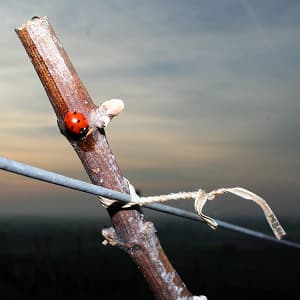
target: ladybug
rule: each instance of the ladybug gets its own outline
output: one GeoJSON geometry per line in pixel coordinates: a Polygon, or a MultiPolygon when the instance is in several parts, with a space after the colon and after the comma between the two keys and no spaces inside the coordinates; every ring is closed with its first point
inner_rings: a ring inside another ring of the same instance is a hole
{"type": "Polygon", "coordinates": [[[86,134],[88,131],[89,125],[87,120],[83,114],[79,112],[76,111],[70,112],[71,111],[67,112],[65,117],[64,120],[65,126],[68,132],[72,134],[73,136],[80,137],[86,135],[86,134]]]}

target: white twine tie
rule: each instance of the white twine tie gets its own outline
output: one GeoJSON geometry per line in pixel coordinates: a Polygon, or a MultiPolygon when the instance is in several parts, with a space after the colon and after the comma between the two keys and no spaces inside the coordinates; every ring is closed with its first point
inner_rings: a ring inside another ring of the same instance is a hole
{"type": "MultiPolygon", "coordinates": [[[[213,200],[217,196],[227,193],[231,193],[242,198],[253,201],[254,202],[261,207],[270,226],[276,238],[280,240],[286,233],[280,224],[274,213],[264,199],[250,191],[240,187],[228,188],[222,188],[214,190],[208,193],[201,189],[196,192],[187,192],[173,193],[166,195],[143,197],[139,197],[136,192],[135,189],[125,177],[124,179],[128,182],[130,194],[132,201],[123,206],[124,208],[136,205],[142,205],[173,200],[177,200],[194,199],[194,207],[200,218],[208,224],[211,228],[216,229],[218,225],[216,221],[202,212],[207,200],[213,200]]],[[[117,116],[124,108],[124,104],[122,100],[116,99],[112,99],[105,102],[93,112],[91,119],[94,121],[92,128],[103,128],[107,126],[113,117],[117,116]]],[[[116,201],[100,196],[100,200],[103,206],[107,207],[116,201]]]]}
{"type": "MultiPolygon", "coordinates": [[[[228,188],[222,188],[214,190],[208,193],[204,190],[200,189],[196,192],[187,192],[171,193],[166,195],[162,195],[145,197],[139,197],[136,192],[134,187],[130,183],[126,178],[128,183],[129,187],[130,194],[132,201],[128,203],[123,206],[125,208],[135,205],[143,206],[144,205],[154,203],[161,203],[166,202],[172,200],[181,200],[194,199],[194,206],[195,210],[203,221],[205,221],[212,229],[216,229],[218,227],[218,223],[212,218],[206,215],[202,212],[207,200],[212,200],[216,198],[216,196],[222,195],[226,193],[230,193],[247,200],[251,200],[261,207],[268,222],[273,232],[277,239],[281,239],[287,234],[283,228],[280,224],[277,218],[272,210],[265,200],[259,196],[248,190],[240,187],[228,188]]],[[[115,200],[108,199],[103,197],[100,197],[101,204],[107,207],[112,204],[115,200]]]]}

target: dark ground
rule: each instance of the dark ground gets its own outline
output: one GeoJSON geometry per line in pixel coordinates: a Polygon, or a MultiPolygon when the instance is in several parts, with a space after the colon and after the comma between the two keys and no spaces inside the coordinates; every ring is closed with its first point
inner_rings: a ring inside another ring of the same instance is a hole
{"type": "MultiPolygon", "coordinates": [[[[127,255],[118,249],[101,245],[100,231],[104,224],[98,219],[72,219],[0,217],[0,299],[10,300],[37,299],[41,300],[46,299],[153,299],[147,285],[127,255]]],[[[218,299],[265,299],[298,299],[300,281],[300,250],[282,246],[221,229],[214,231],[199,223],[168,218],[163,221],[154,221],[164,249],[180,275],[193,293],[206,295],[209,300],[218,299]]],[[[300,224],[283,222],[291,238],[300,241],[300,224]]],[[[252,224],[244,220],[242,225],[269,232],[266,223],[252,224]]]]}

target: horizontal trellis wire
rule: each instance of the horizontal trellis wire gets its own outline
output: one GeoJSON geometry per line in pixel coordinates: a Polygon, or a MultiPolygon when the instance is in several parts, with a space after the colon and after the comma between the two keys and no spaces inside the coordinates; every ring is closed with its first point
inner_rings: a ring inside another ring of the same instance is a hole
{"type": "MultiPolygon", "coordinates": [[[[39,168],[2,157],[0,157],[0,169],[35,179],[66,187],[91,194],[121,201],[127,203],[131,201],[131,197],[127,194],[116,191],[75,179],[39,168]]],[[[292,241],[284,240],[278,240],[274,237],[260,232],[226,222],[220,220],[216,220],[219,226],[223,228],[266,240],[272,241],[282,245],[300,249],[300,244],[292,241]]],[[[197,214],[167,205],[156,203],[154,204],[148,204],[143,206],[143,207],[161,212],[196,221],[204,222],[197,214]]]]}

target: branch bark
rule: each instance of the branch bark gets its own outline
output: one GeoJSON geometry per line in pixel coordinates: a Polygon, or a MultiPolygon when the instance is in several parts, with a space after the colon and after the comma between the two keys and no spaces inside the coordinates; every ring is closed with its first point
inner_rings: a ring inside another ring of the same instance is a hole
{"type": "MultiPolygon", "coordinates": [[[[92,110],[96,107],[80,79],[69,58],[58,39],[52,27],[46,17],[34,17],[25,24],[15,30],[32,62],[35,69],[42,83],[57,116],[59,128],[69,141],[78,155],[91,181],[95,184],[123,192],[128,193],[128,186],[122,175],[107,141],[104,130],[97,130],[92,134],[76,140],[68,135],[65,130],[64,117],[68,111],[79,111],[88,117],[92,110]]],[[[187,289],[185,285],[167,258],[155,233],[154,225],[146,219],[137,207],[122,210],[120,202],[116,202],[113,206],[107,208],[113,222],[113,228],[102,232],[109,244],[117,245],[128,253],[141,271],[149,285],[156,299],[191,299],[192,295],[187,289]]]]}

